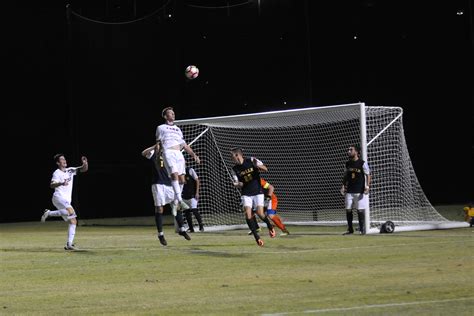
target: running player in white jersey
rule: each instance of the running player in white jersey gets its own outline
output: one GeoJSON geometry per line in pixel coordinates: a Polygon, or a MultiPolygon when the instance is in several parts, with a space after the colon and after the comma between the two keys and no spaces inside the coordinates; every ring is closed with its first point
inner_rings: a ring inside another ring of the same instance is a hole
{"type": "Polygon", "coordinates": [[[181,210],[185,210],[190,207],[182,201],[182,189],[185,181],[186,165],[185,159],[181,151],[182,148],[191,156],[193,157],[197,164],[201,163],[199,157],[195,154],[190,146],[185,143],[181,129],[174,124],[175,118],[175,114],[172,107],[166,107],[162,112],[162,116],[166,121],[165,123],[157,127],[156,134],[157,148],[162,148],[162,152],[165,167],[171,179],[171,183],[174,191],[175,197],[174,203],[172,205],[173,213],[178,207],[178,203],[181,210]]]}
{"type": "Polygon", "coordinates": [[[86,157],[81,157],[82,165],[78,167],[67,167],[67,162],[65,156],[62,154],[56,154],[54,159],[58,167],[54,172],[49,186],[55,190],[52,197],[52,202],[57,210],[53,211],[46,209],[41,219],[42,223],[49,217],[57,217],[61,216],[64,220],[69,223],[68,232],[68,239],[64,250],[76,250],[74,244],[74,240],[77,222],[76,217],[77,217],[74,209],[71,204],[72,198],[73,182],[73,178],[77,173],[78,171],[85,172],[88,170],[88,161],[86,157]]]}

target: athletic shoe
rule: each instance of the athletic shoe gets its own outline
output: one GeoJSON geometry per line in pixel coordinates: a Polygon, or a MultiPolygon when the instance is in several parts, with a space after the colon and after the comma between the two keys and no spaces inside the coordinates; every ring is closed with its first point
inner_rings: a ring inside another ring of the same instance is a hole
{"type": "Polygon", "coordinates": [[[187,233],[194,233],[195,232],[194,229],[189,229],[188,228],[187,233]]]}
{"type": "Polygon", "coordinates": [[[259,240],[256,240],[258,246],[263,247],[264,245],[264,241],[261,239],[257,239],[259,240]]]}
{"type": "Polygon", "coordinates": [[[158,238],[161,244],[161,245],[166,246],[167,246],[167,242],[164,236],[165,235],[158,235],[158,238]]]}
{"type": "MultiPolygon", "coordinates": [[[[260,226],[259,228],[257,228],[256,232],[260,232],[261,230],[260,226]]],[[[252,231],[250,231],[249,230],[248,235],[252,235],[252,231]]]]}
{"type": "Polygon", "coordinates": [[[45,210],[41,218],[41,222],[45,222],[45,221],[49,216],[50,211],[49,209],[45,209],[45,210]]]}
{"type": "Polygon", "coordinates": [[[204,226],[202,225],[200,225],[199,230],[200,232],[204,232],[204,226]]]}
{"type": "Polygon", "coordinates": [[[184,231],[180,231],[178,234],[182,236],[187,240],[191,240],[191,237],[184,231]]]}
{"type": "Polygon", "coordinates": [[[281,236],[286,236],[290,234],[288,230],[286,229],[284,229],[280,235],[281,236]]]}
{"type": "Polygon", "coordinates": [[[276,229],[273,228],[269,229],[269,234],[271,238],[275,238],[276,234],[275,230],[276,229]]]}
{"type": "Polygon", "coordinates": [[[344,234],[343,232],[343,235],[350,235],[354,233],[353,229],[351,229],[347,230],[344,234]]]}
{"type": "Polygon", "coordinates": [[[75,246],[74,244],[70,244],[69,241],[64,248],[66,250],[78,250],[75,246]]]}

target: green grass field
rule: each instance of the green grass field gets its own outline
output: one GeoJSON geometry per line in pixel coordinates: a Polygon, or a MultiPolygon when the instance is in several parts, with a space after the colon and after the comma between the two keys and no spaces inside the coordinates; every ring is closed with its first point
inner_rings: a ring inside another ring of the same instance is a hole
{"type": "Polygon", "coordinates": [[[473,260],[474,228],[467,228],[361,236],[342,236],[345,227],[303,227],[289,226],[292,235],[270,239],[266,232],[262,234],[266,243],[263,248],[258,247],[246,230],[192,234],[192,241],[187,241],[175,234],[172,226],[166,226],[167,247],[162,247],[157,240],[154,226],[78,226],[75,242],[82,250],[71,252],[63,251],[67,227],[64,222],[54,221],[0,224],[0,255],[1,261],[0,314],[89,315],[105,314],[124,315],[173,315],[182,314],[205,315],[292,315],[313,314],[340,315],[472,315],[474,310],[473,260]]]}

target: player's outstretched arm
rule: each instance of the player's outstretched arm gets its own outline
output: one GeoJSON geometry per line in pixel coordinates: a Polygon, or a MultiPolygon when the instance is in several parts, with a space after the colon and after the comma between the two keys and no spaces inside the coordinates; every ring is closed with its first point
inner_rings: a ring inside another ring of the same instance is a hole
{"type": "Polygon", "coordinates": [[[200,163],[200,159],[199,158],[194,152],[191,147],[187,144],[184,144],[183,149],[184,147],[184,149],[196,162],[198,164],[200,163]]]}
{"type": "Polygon", "coordinates": [[[79,167],[78,168],[80,172],[84,172],[88,171],[88,161],[87,157],[83,156],[81,157],[82,165],[79,167]]]}
{"type": "Polygon", "coordinates": [[[155,150],[158,151],[159,145],[158,143],[154,145],[147,148],[142,151],[141,155],[147,158],[150,158],[155,150]]]}

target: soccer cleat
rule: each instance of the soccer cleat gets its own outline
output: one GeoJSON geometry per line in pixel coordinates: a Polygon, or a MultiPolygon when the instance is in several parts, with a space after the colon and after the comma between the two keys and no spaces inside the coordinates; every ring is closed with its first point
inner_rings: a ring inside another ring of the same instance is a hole
{"type": "Polygon", "coordinates": [[[275,230],[276,229],[273,228],[269,229],[269,234],[271,238],[275,238],[276,234],[275,230]]]}
{"type": "Polygon", "coordinates": [[[167,242],[164,236],[165,235],[158,235],[158,238],[161,244],[161,245],[166,246],[167,246],[167,242]]]}
{"type": "Polygon", "coordinates": [[[45,222],[45,221],[49,216],[50,211],[49,209],[45,209],[45,210],[41,218],[41,222],[45,222]]]}
{"type": "Polygon", "coordinates": [[[70,244],[69,241],[64,248],[64,250],[78,250],[75,246],[74,244],[70,244]]]}
{"type": "Polygon", "coordinates": [[[284,229],[280,235],[281,236],[286,236],[290,234],[288,230],[286,229],[284,229]]]}
{"type": "Polygon", "coordinates": [[[195,232],[194,229],[189,229],[188,228],[187,233],[194,233],[195,232]]]}
{"type": "Polygon", "coordinates": [[[350,235],[354,233],[353,229],[351,229],[347,230],[344,234],[343,232],[343,235],[350,235]]]}
{"type": "MultiPolygon", "coordinates": [[[[261,229],[259,226],[256,231],[256,232],[260,232],[261,230],[261,229]]],[[[252,235],[252,231],[250,231],[249,230],[248,235],[252,235]]]]}
{"type": "Polygon", "coordinates": [[[180,208],[182,211],[186,210],[190,208],[184,201],[180,201],[182,202],[179,202],[180,208]]]}
{"type": "Polygon", "coordinates": [[[191,237],[184,231],[180,231],[178,234],[182,236],[187,240],[191,240],[191,237]]]}
{"type": "Polygon", "coordinates": [[[261,247],[265,246],[264,245],[264,241],[261,239],[257,239],[259,240],[256,240],[257,245],[261,247]]]}
{"type": "Polygon", "coordinates": [[[199,230],[200,232],[204,232],[204,226],[202,225],[200,225],[199,230]]]}

